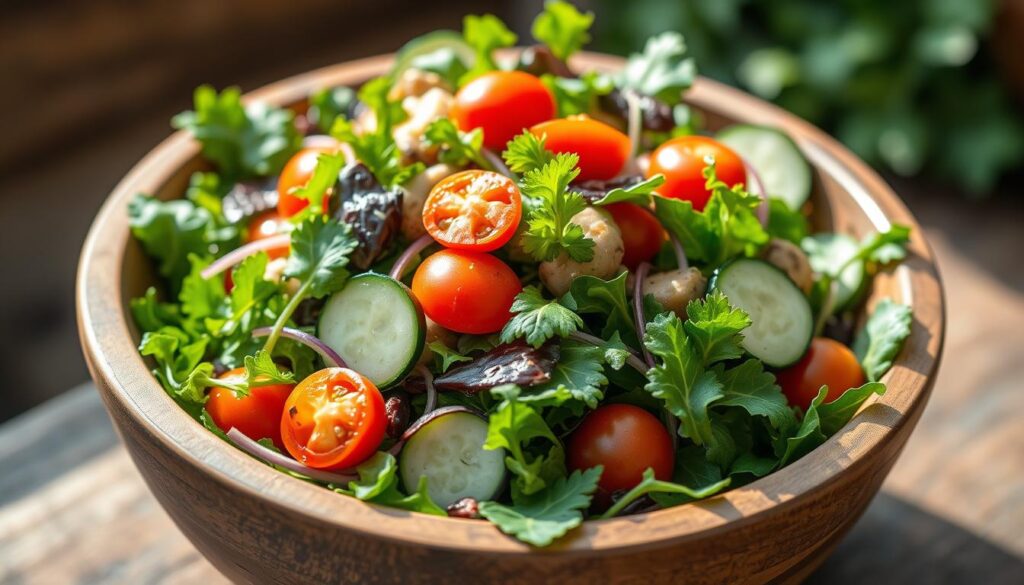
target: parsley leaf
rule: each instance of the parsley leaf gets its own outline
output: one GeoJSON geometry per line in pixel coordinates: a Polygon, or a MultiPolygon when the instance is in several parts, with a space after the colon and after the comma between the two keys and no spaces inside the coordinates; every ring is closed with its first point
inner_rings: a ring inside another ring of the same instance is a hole
{"type": "Polygon", "coordinates": [[[703,499],[715,494],[730,485],[730,479],[726,478],[697,489],[692,488],[679,484],[655,479],[653,468],[647,468],[643,473],[641,482],[631,489],[611,506],[600,518],[604,519],[613,518],[635,500],[648,494],[662,494],[681,495],[685,497],[686,501],[703,499]]]}
{"type": "Polygon", "coordinates": [[[911,332],[912,316],[910,307],[895,303],[890,299],[883,299],[878,305],[854,340],[853,349],[859,360],[868,380],[873,382],[878,380],[892,367],[893,361],[899,353],[905,341],[911,332]]]}
{"type": "Polygon", "coordinates": [[[426,144],[440,146],[438,158],[440,162],[459,167],[472,163],[484,169],[491,170],[492,166],[482,154],[483,140],[483,132],[481,128],[476,128],[467,133],[460,131],[449,118],[439,118],[429,124],[424,132],[424,136],[426,144]]]}
{"type": "Polygon", "coordinates": [[[344,269],[348,262],[348,256],[355,248],[357,243],[348,225],[320,217],[313,217],[300,224],[292,231],[290,253],[285,271],[285,276],[303,281],[302,287],[310,297],[320,298],[341,289],[348,277],[348,271],[344,269]]]}
{"type": "Polygon", "coordinates": [[[463,21],[463,36],[465,41],[475,51],[476,57],[473,67],[460,78],[460,86],[482,74],[499,68],[493,57],[494,50],[515,45],[518,38],[516,34],[508,29],[504,23],[497,17],[491,14],[479,15],[467,15],[463,21]]]}
{"type": "Polygon", "coordinates": [[[598,315],[603,326],[600,332],[601,337],[607,339],[616,334],[629,345],[639,348],[632,310],[628,301],[627,283],[628,273],[624,272],[610,280],[605,280],[589,275],[578,276],[571,281],[569,290],[559,299],[560,303],[575,313],[598,315]]]}
{"type": "Polygon", "coordinates": [[[546,136],[539,137],[525,129],[522,133],[507,143],[506,149],[502,156],[509,169],[516,173],[523,174],[543,167],[554,159],[554,155],[545,148],[546,136]]]}
{"type": "Polygon", "coordinates": [[[564,461],[564,452],[558,438],[554,435],[541,415],[519,397],[520,392],[517,386],[501,386],[491,390],[491,394],[505,398],[489,417],[488,432],[484,448],[490,450],[505,449],[507,453],[505,460],[507,468],[516,476],[513,487],[513,493],[526,495],[538,492],[545,487],[550,477],[545,478],[543,472],[551,467],[547,463],[554,459],[564,461]],[[552,445],[547,455],[531,456],[523,448],[534,439],[544,439],[552,445]]]}
{"type": "Polygon", "coordinates": [[[472,357],[461,354],[445,345],[442,341],[436,340],[426,345],[440,361],[438,368],[441,373],[446,372],[453,364],[461,362],[472,361],[472,357]]]}
{"type": "MultiPolygon", "coordinates": [[[[551,374],[551,379],[530,389],[541,392],[564,388],[568,390],[571,398],[591,409],[597,408],[598,403],[605,397],[601,387],[607,384],[608,380],[604,373],[603,366],[605,352],[603,348],[572,340],[562,340],[560,347],[560,357],[551,374]]],[[[582,409],[572,409],[575,414],[582,414],[582,409]]]]}
{"type": "Polygon", "coordinates": [[[171,122],[175,128],[188,130],[201,143],[203,156],[214,163],[223,174],[234,179],[273,175],[279,171],[287,161],[301,146],[301,138],[293,123],[293,114],[290,110],[270,107],[262,103],[253,103],[243,107],[239,88],[229,88],[218,94],[211,86],[203,85],[196,89],[194,95],[194,111],[186,111],[175,116],[171,122]]]}
{"type": "Polygon", "coordinates": [[[546,341],[555,336],[566,337],[583,326],[582,318],[556,301],[544,299],[539,287],[533,285],[525,288],[517,295],[509,310],[516,314],[504,327],[501,332],[501,342],[510,343],[518,338],[523,338],[532,346],[539,347],[546,341]]]}
{"type": "Polygon", "coordinates": [[[532,545],[540,547],[546,546],[583,522],[582,511],[589,507],[592,495],[597,490],[597,483],[603,470],[601,465],[584,471],[578,470],[567,477],[558,479],[545,490],[518,498],[512,506],[490,501],[480,503],[480,513],[504,532],[532,545]]]}
{"type": "Polygon", "coordinates": [[[586,203],[580,194],[568,191],[568,186],[579,174],[578,155],[561,153],[542,167],[527,172],[522,181],[522,190],[528,196],[539,200],[540,204],[531,211],[527,229],[522,239],[525,251],[532,254],[537,261],[551,261],[564,251],[576,262],[590,261],[593,257],[594,241],[586,238],[582,227],[570,221],[573,216],[586,208],[586,203]]]}
{"type": "Polygon", "coordinates": [[[776,429],[787,429],[796,425],[794,414],[780,388],[776,383],[774,375],[765,371],[762,363],[755,359],[750,359],[737,366],[726,370],[722,364],[715,366],[715,372],[722,384],[723,397],[714,402],[714,406],[734,406],[742,408],[752,415],[765,416],[776,429]]]}
{"type": "Polygon", "coordinates": [[[553,95],[557,108],[557,117],[564,117],[580,114],[589,114],[595,111],[599,97],[609,94],[615,86],[609,77],[595,71],[588,71],[577,77],[561,77],[550,74],[541,75],[541,80],[553,95]]]}
{"type": "Polygon", "coordinates": [[[687,306],[688,319],[682,324],[693,343],[701,364],[706,365],[716,362],[740,357],[744,354],[741,331],[751,324],[749,316],[741,310],[732,307],[725,296],[719,291],[714,291],[705,298],[692,301],[687,306]]]}
{"type": "Polygon", "coordinates": [[[535,18],[532,25],[532,34],[536,40],[547,45],[555,57],[564,61],[573,53],[577,51],[590,41],[589,29],[594,20],[594,14],[590,12],[584,13],[579,12],[571,3],[560,0],[548,0],[545,4],[544,11],[535,18]]]}
{"type": "Polygon", "coordinates": [[[681,34],[673,32],[666,32],[659,35],[649,38],[642,53],[631,55],[616,79],[619,89],[632,90],[640,94],[654,97],[670,105],[678,104],[681,100],[682,92],[691,86],[696,74],[696,68],[692,59],[686,57],[686,45],[681,34]]]}

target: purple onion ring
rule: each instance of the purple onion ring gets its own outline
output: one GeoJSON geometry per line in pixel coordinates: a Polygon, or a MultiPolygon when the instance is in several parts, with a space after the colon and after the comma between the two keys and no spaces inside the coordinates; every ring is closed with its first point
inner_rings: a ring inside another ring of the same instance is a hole
{"type": "MultiPolygon", "coordinates": [[[[318,338],[308,333],[294,328],[284,327],[281,331],[280,335],[298,342],[312,349],[321,356],[328,367],[348,367],[343,359],[331,348],[324,342],[318,338]]],[[[268,326],[255,329],[252,333],[253,337],[264,337],[269,335],[273,328],[268,326]]]]}
{"type": "Polygon", "coordinates": [[[318,481],[335,484],[340,486],[347,487],[348,483],[358,479],[358,475],[343,473],[337,473],[311,468],[297,461],[264,446],[245,435],[236,428],[232,427],[226,434],[229,439],[240,449],[256,457],[274,465],[284,468],[318,481]]]}

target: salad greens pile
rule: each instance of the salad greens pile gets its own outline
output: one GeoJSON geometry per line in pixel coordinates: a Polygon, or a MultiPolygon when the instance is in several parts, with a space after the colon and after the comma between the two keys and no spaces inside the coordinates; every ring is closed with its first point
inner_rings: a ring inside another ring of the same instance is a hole
{"type": "Polygon", "coordinates": [[[882,299],[854,334],[874,274],[904,257],[910,233],[903,225],[858,240],[846,234],[810,234],[810,169],[788,137],[769,127],[733,127],[717,139],[702,135],[682,97],[697,73],[680,34],[656,35],[615,74],[572,72],[566,61],[589,41],[594,16],[560,0],[548,2],[531,29],[537,44],[508,59],[494,51],[515,45],[518,37],[493,15],[466,16],[462,35],[444,30],[412,41],[398,53],[394,70],[357,88],[326,88],[311,95],[306,113],[241,100],[238,90],[196,89],[194,110],[176,116],[172,124],[193,134],[214,170],[196,173],[183,199],[163,202],[140,193],[128,207],[132,233],[153,261],[162,281],[130,304],[142,336],[139,350],[173,401],[213,432],[286,473],[367,502],[430,514],[482,518],[529,545],[546,546],[590,518],[607,518],[684,504],[754,481],[801,458],[839,431],[869,398],[886,390],[881,382],[913,328],[910,307],[882,299]],[[520,107],[495,119],[461,90],[471,84],[489,100],[514,99],[520,107]],[[686,169],[667,164],[658,154],[686,142],[700,154],[686,169]],[[496,132],[506,132],[500,153],[490,148],[496,132]],[[782,155],[756,146],[781,143],[782,155]],[[616,436],[617,423],[639,430],[616,436]],[[539,111],[534,121],[506,120],[539,111]]]}

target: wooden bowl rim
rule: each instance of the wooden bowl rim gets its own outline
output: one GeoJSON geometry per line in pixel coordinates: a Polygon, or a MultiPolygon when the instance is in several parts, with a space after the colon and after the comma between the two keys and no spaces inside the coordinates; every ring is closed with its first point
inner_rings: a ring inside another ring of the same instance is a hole
{"type": "MultiPolygon", "coordinates": [[[[336,528],[394,542],[487,555],[552,554],[583,556],[609,551],[675,545],[743,527],[769,512],[782,513],[797,505],[802,496],[832,484],[844,469],[865,464],[896,429],[917,419],[926,402],[942,351],[944,332],[944,295],[934,258],[920,227],[900,200],[875,172],[827,134],[777,107],[728,86],[701,77],[685,97],[688,103],[742,122],[784,126],[815,167],[838,181],[878,230],[892,221],[912,227],[908,260],[894,270],[900,300],[914,306],[914,331],[885,381],[890,385],[885,395],[875,398],[826,443],[792,464],[750,484],[702,501],[631,517],[589,521],[549,548],[535,549],[499,532],[487,522],[437,517],[366,504],[282,474],[262,464],[210,433],[171,401],[137,352],[122,291],[122,273],[129,237],[126,204],[138,192],[156,193],[175,173],[199,155],[198,145],[184,132],[174,133],[138,162],[113,191],[95,218],[80,255],[76,301],[79,331],[85,355],[109,410],[116,404],[167,449],[217,480],[279,509],[300,514],[336,528]]],[[[383,55],[330,66],[283,80],[247,94],[245,99],[295,105],[321,87],[358,84],[387,70],[393,55],[383,55]]],[[[574,65],[608,71],[621,65],[622,58],[585,52],[574,59],[574,65]]]]}

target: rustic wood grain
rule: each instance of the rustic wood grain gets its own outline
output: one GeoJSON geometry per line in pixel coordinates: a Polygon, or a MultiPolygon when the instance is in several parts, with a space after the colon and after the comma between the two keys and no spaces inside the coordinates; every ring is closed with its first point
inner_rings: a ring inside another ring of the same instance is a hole
{"type": "MultiPolygon", "coordinates": [[[[943,339],[943,301],[931,254],[920,229],[914,229],[908,261],[877,281],[872,297],[889,296],[914,305],[914,333],[889,377],[890,392],[870,403],[854,420],[816,451],[783,470],[750,485],[698,503],[635,517],[588,523],[549,549],[537,551],[502,535],[487,523],[430,517],[364,505],[269,470],[212,436],[172,404],[138,356],[123,301],[140,293],[152,279],[145,260],[127,233],[124,204],[138,190],[166,198],[179,196],[189,175],[197,167],[196,146],[181,133],[162,144],[128,175],[100,213],[84,249],[79,282],[79,322],[87,359],[107,408],[148,486],[184,533],[222,571],[239,582],[312,581],[416,582],[488,579],[524,583],[566,581],[586,577],[624,581],[675,582],[682,573],[693,583],[790,581],[805,576],[827,554],[868,505],[916,424],[928,395],[943,339]]],[[[770,105],[702,79],[686,97],[715,124],[725,120],[781,125],[795,138],[817,169],[816,219],[857,235],[886,228],[891,220],[917,227],[907,210],[876,175],[822,132],[770,105]]],[[[386,57],[311,72],[261,90],[251,98],[293,104],[318,87],[334,84],[354,84],[385,70],[386,57]]],[[[580,58],[581,66],[618,67],[620,60],[592,55],[580,58]]]]}

